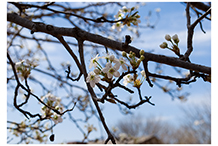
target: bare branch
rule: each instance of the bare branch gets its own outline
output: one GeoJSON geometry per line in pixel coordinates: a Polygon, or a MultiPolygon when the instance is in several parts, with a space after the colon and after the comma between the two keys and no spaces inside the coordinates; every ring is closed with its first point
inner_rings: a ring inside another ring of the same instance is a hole
{"type": "MultiPolygon", "coordinates": [[[[86,84],[88,88],[89,93],[91,94],[92,100],[94,103],[99,115],[101,121],[108,135],[109,140],[111,140],[114,145],[116,143],[114,138],[111,133],[104,119],[104,117],[100,108],[96,99],[97,99],[96,96],[96,95],[93,89],[89,84],[90,83],[86,83],[86,84]]],[[[88,76],[87,74],[85,62],[84,58],[83,47],[83,41],[85,40],[79,39],[78,38],[79,51],[82,68],[82,71],[84,76],[84,80],[86,81],[86,77],[88,76]]],[[[108,141],[107,139],[106,141],[108,141]]]]}
{"type": "MultiPolygon", "coordinates": [[[[67,28],[51,26],[52,29],[47,29],[52,25],[47,25],[43,23],[39,23],[41,24],[36,24],[36,30],[39,32],[43,32],[55,36],[58,34],[62,36],[80,37],[81,39],[89,41],[106,46],[107,47],[112,49],[121,51],[125,51],[128,53],[131,51],[135,52],[137,57],[140,57],[139,52],[140,50],[136,48],[129,45],[126,47],[122,47],[122,43],[103,37],[102,36],[90,33],[77,28],[67,28]]],[[[182,68],[189,69],[200,72],[204,73],[211,74],[211,68],[205,66],[199,65],[192,63],[187,62],[177,58],[164,56],[165,55],[158,55],[151,53],[146,52],[145,51],[144,56],[148,61],[152,61],[169,65],[173,66],[177,66],[182,68]]],[[[8,21],[13,22],[17,24],[27,28],[31,30],[33,25],[35,23],[31,21],[21,17],[16,14],[12,13],[8,13],[7,16],[8,21]]]]}

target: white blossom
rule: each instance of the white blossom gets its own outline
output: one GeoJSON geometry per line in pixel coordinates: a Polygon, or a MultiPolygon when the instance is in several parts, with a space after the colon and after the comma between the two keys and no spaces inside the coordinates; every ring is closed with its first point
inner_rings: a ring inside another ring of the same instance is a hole
{"type": "Polygon", "coordinates": [[[26,61],[26,63],[30,66],[35,67],[39,65],[35,62],[34,63],[34,60],[30,61],[28,58],[26,61]]]}
{"type": "Polygon", "coordinates": [[[38,66],[38,64],[32,61],[29,61],[27,58],[26,63],[28,65],[24,65],[25,60],[23,60],[19,62],[15,63],[15,67],[18,73],[17,76],[18,74],[18,76],[21,80],[22,81],[26,78],[28,78],[31,72],[31,69],[37,66],[38,66]]]}
{"type": "Polygon", "coordinates": [[[130,74],[126,74],[128,75],[125,75],[123,79],[124,79],[123,83],[125,87],[128,83],[129,83],[133,81],[133,76],[130,74]]]}
{"type": "Polygon", "coordinates": [[[121,65],[123,69],[126,70],[127,70],[127,67],[125,66],[129,66],[122,57],[121,57],[115,65],[115,67],[116,65],[118,69],[121,65]]]}
{"type": "Polygon", "coordinates": [[[114,55],[110,55],[106,57],[110,60],[110,61],[114,63],[118,63],[120,61],[116,58],[115,57],[114,55]]]}
{"type": "Polygon", "coordinates": [[[87,79],[86,77],[86,82],[91,84],[89,85],[93,88],[97,82],[98,83],[101,79],[100,76],[95,74],[92,70],[91,72],[89,72],[87,79]]]}
{"type": "Polygon", "coordinates": [[[57,99],[57,97],[50,93],[47,94],[40,99],[42,100],[47,99],[49,101],[53,101],[54,103],[57,99]]]}
{"type": "Polygon", "coordinates": [[[97,66],[97,61],[98,61],[100,57],[97,57],[100,55],[98,54],[93,58],[92,58],[89,65],[89,69],[93,68],[92,67],[96,68],[97,66]]]}
{"type": "Polygon", "coordinates": [[[131,9],[126,7],[127,6],[123,6],[121,10],[122,12],[127,13],[131,12],[131,9]]]}
{"type": "Polygon", "coordinates": [[[55,123],[56,124],[61,123],[63,120],[61,116],[55,113],[54,114],[52,118],[51,118],[55,123]]]}
{"type": "Polygon", "coordinates": [[[109,62],[107,62],[106,65],[106,67],[102,69],[102,73],[103,72],[107,74],[108,78],[112,78],[113,76],[118,77],[120,76],[120,74],[117,70],[119,69],[118,66],[116,66],[112,67],[112,64],[109,62]]]}
{"type": "Polygon", "coordinates": [[[115,59],[115,56],[114,55],[110,55],[109,58],[109,59],[112,63],[115,59]]]}
{"type": "Polygon", "coordinates": [[[17,71],[18,70],[19,72],[19,68],[23,65],[24,61],[23,59],[22,61],[15,63],[15,67],[17,71]]]}
{"type": "Polygon", "coordinates": [[[114,19],[115,18],[119,20],[122,19],[124,15],[120,9],[117,14],[118,15],[114,15],[114,19]]]}
{"type": "Polygon", "coordinates": [[[119,22],[115,23],[112,27],[112,29],[117,29],[117,31],[121,31],[124,26],[121,22],[119,22]]]}

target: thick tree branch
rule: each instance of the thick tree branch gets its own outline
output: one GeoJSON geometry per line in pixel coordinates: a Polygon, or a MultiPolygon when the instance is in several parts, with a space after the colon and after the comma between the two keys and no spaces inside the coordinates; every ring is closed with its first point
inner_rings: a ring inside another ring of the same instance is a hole
{"type": "Polygon", "coordinates": [[[201,10],[206,12],[210,7],[210,6],[203,4],[205,3],[199,2],[190,2],[191,5],[201,10]]]}
{"type": "MultiPolygon", "coordinates": [[[[69,36],[77,38],[79,37],[85,41],[86,40],[95,43],[100,44],[112,49],[122,51],[126,51],[127,53],[131,51],[135,52],[137,57],[140,57],[139,54],[140,49],[138,49],[129,45],[125,47],[123,47],[122,43],[94,34],[84,31],[78,28],[70,28],[56,27],[51,25],[47,25],[43,23],[39,23],[33,22],[27,19],[23,18],[19,16],[15,13],[8,13],[7,16],[7,20],[11,22],[13,22],[19,25],[29,29],[33,32],[42,32],[55,36],[60,35],[65,36],[69,36]]],[[[162,55],[158,55],[146,52],[145,51],[144,55],[147,60],[165,64],[173,66],[175,66],[183,68],[200,72],[208,74],[211,74],[211,68],[209,67],[187,62],[183,60],[173,57],[169,57],[162,55]]]]}

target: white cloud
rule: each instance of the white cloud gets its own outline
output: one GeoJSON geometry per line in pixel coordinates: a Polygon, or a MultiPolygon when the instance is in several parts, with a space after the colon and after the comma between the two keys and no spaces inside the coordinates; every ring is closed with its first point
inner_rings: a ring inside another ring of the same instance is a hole
{"type": "Polygon", "coordinates": [[[211,41],[211,30],[207,30],[206,33],[203,33],[199,28],[198,30],[194,32],[194,37],[193,35],[194,41],[194,42],[200,44],[207,43],[211,41]]]}
{"type": "MultiPolygon", "coordinates": [[[[150,32],[149,35],[145,32],[143,32],[141,38],[143,38],[142,42],[137,42],[136,46],[135,44],[133,45],[146,50],[144,51],[147,51],[154,50],[156,54],[157,53],[170,56],[174,56],[172,52],[169,50],[165,49],[161,49],[159,46],[162,42],[166,41],[170,47],[171,45],[171,43],[167,42],[164,37],[165,37],[166,34],[170,34],[168,35],[172,36],[175,34],[177,34],[180,40],[179,44],[180,50],[181,48],[181,53],[184,53],[187,49],[187,31],[171,31],[163,29],[164,30],[154,31],[148,31],[150,32]]],[[[199,29],[198,29],[194,32],[193,41],[193,46],[194,50],[192,54],[192,55],[197,56],[201,56],[210,55],[210,51],[207,50],[212,48],[208,48],[209,45],[210,47],[211,41],[211,32],[210,30],[206,31],[206,34],[205,34],[199,29]]]]}

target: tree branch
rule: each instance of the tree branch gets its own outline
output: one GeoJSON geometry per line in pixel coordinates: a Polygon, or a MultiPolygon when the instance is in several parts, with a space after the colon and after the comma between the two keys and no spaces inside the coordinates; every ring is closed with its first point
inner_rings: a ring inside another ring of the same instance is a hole
{"type": "MultiPolygon", "coordinates": [[[[94,103],[99,115],[101,121],[105,130],[106,130],[108,137],[108,139],[104,142],[108,142],[110,139],[113,144],[115,144],[116,143],[114,138],[109,129],[104,119],[104,117],[102,113],[100,108],[96,99],[97,99],[96,95],[93,89],[89,84],[90,83],[86,83],[89,93],[91,94],[92,100],[94,103]]],[[[84,80],[86,81],[86,77],[88,76],[86,69],[85,61],[84,58],[83,47],[83,43],[84,41],[80,39],[78,39],[79,51],[81,64],[82,66],[82,72],[84,76],[84,80]]]]}
{"type": "MultiPolygon", "coordinates": [[[[32,30],[33,26],[35,28],[35,32],[42,32],[55,36],[58,34],[64,36],[69,36],[77,38],[78,36],[85,41],[86,40],[95,43],[103,45],[114,50],[125,51],[128,53],[131,51],[135,52],[137,57],[140,57],[139,54],[140,49],[138,49],[129,45],[125,47],[123,47],[122,43],[94,34],[84,31],[78,28],[70,28],[56,27],[51,25],[47,25],[43,23],[36,23],[29,20],[21,17],[14,13],[8,13],[7,16],[7,20],[15,23],[31,30],[32,30]]],[[[145,51],[144,56],[148,61],[152,61],[169,65],[183,68],[200,72],[204,73],[211,74],[211,68],[206,66],[196,64],[187,62],[183,60],[173,57],[169,57],[162,55],[158,55],[151,53],[146,52],[145,51]]]]}
{"type": "Polygon", "coordinates": [[[187,61],[190,55],[193,50],[192,41],[193,39],[194,29],[197,24],[211,12],[211,8],[210,8],[200,17],[192,24],[191,23],[191,19],[189,10],[190,6],[190,4],[191,3],[187,2],[186,10],[187,24],[188,33],[187,40],[187,50],[184,55],[185,56],[181,57],[181,59],[186,61],[186,59],[187,61]]]}

